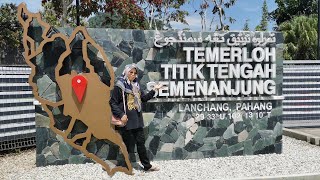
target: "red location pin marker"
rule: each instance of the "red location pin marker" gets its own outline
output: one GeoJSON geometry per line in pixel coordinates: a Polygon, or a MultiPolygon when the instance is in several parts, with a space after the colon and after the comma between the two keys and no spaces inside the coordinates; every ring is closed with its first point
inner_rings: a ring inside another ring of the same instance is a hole
{"type": "Polygon", "coordinates": [[[87,81],[85,77],[81,75],[76,75],[78,76],[73,77],[72,82],[72,87],[76,95],[79,102],[80,104],[82,101],[82,99],[84,94],[86,90],[87,85],[87,81]]]}

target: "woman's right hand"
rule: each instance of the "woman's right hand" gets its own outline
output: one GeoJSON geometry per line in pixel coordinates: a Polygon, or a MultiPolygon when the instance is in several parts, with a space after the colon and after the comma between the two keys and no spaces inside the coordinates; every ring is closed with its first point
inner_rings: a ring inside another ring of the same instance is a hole
{"type": "Polygon", "coordinates": [[[156,91],[160,89],[162,89],[163,85],[162,83],[157,83],[159,84],[154,85],[154,90],[156,90],[156,91]]]}
{"type": "Polygon", "coordinates": [[[126,124],[128,120],[127,115],[123,115],[121,119],[121,121],[125,124],[126,124]]]}

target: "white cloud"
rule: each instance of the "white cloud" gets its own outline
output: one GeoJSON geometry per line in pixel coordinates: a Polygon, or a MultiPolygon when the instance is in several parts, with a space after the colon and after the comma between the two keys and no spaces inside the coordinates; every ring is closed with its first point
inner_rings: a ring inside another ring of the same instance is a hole
{"type": "MultiPolygon", "coordinates": [[[[188,28],[193,31],[201,31],[201,26],[202,28],[201,21],[201,17],[199,15],[195,14],[187,17],[186,16],[186,20],[188,24],[188,25],[176,22],[171,22],[171,24],[174,30],[175,29],[181,29],[188,28]]],[[[207,19],[207,28],[208,30],[209,26],[208,24],[212,21],[209,19],[207,19]]]]}

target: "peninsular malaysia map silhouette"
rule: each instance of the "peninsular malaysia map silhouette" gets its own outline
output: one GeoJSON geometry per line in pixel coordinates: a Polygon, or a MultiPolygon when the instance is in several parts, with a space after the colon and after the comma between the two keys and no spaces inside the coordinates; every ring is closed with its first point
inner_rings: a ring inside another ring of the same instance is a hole
{"type": "Polygon", "coordinates": [[[50,129],[55,133],[63,137],[64,141],[76,149],[81,151],[87,157],[102,165],[106,172],[111,176],[118,171],[128,174],[132,174],[132,167],[126,147],[119,133],[114,130],[110,122],[112,113],[109,103],[110,93],[114,85],[114,72],[103,50],[89,35],[85,27],[78,26],[73,31],[69,37],[63,33],[52,27],[41,19],[40,13],[32,13],[28,11],[25,4],[21,3],[18,7],[18,19],[22,26],[23,30],[23,39],[24,55],[26,63],[31,67],[31,73],[29,77],[29,84],[32,86],[34,95],[50,118],[50,129]],[[110,161],[102,158],[88,150],[88,144],[92,141],[106,142],[117,145],[124,157],[127,167],[123,167],[117,166],[110,161]],[[74,128],[76,123],[80,123],[87,127],[85,131],[79,132],[74,128]]]}

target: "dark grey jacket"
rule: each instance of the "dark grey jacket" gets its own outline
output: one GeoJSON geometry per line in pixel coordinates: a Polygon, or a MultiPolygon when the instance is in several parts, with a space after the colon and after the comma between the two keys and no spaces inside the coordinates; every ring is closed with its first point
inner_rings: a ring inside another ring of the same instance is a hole
{"type": "MultiPolygon", "coordinates": [[[[122,91],[120,87],[116,86],[115,86],[111,94],[111,97],[109,102],[111,107],[112,113],[115,117],[121,118],[125,113],[123,109],[124,105],[123,104],[122,91]]],[[[127,106],[128,99],[127,98],[127,93],[125,93],[125,97],[126,111],[128,119],[128,121],[125,127],[124,128],[128,130],[133,129],[144,127],[142,112],[139,112],[135,109],[129,110],[127,106]]],[[[156,91],[152,90],[149,93],[145,94],[141,90],[141,100],[142,102],[146,102],[151,99],[152,99],[156,91]]]]}

